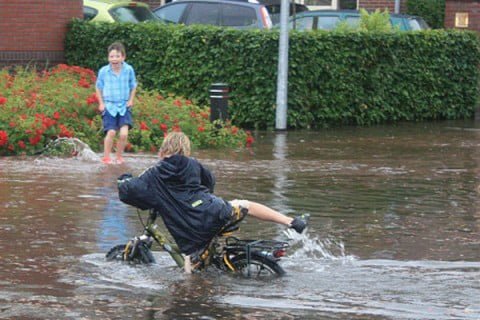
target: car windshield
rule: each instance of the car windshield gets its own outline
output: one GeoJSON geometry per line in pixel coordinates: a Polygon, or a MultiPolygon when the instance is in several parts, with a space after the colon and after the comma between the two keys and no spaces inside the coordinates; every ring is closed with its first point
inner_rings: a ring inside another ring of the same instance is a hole
{"type": "Polygon", "coordinates": [[[115,7],[109,11],[115,21],[120,22],[134,22],[134,23],[147,21],[152,20],[157,20],[156,16],[146,7],[140,6],[126,6],[124,7],[115,7]]]}
{"type": "Polygon", "coordinates": [[[424,30],[429,29],[429,27],[426,22],[422,19],[418,18],[412,18],[407,20],[410,26],[411,30],[424,30]]]}

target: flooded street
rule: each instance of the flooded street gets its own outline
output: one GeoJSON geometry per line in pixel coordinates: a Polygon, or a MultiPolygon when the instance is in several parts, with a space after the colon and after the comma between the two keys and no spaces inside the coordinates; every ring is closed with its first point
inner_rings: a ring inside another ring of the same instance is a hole
{"type": "Polygon", "coordinates": [[[181,274],[168,254],[155,250],[156,265],[149,266],[132,266],[104,260],[109,247],[125,242],[142,231],[136,210],[118,201],[116,177],[127,171],[136,175],[157,162],[156,155],[127,154],[125,165],[105,166],[99,162],[100,154],[73,159],[23,158],[0,158],[0,319],[480,319],[480,123],[468,121],[408,124],[362,128],[349,127],[311,132],[257,133],[253,150],[198,150],[193,154],[213,171],[217,178],[216,193],[222,197],[256,200],[288,214],[308,213],[312,216],[306,234],[296,235],[283,227],[247,218],[236,237],[288,240],[291,246],[282,264],[287,273],[285,277],[269,281],[257,281],[214,272],[190,275],[181,274]]]}

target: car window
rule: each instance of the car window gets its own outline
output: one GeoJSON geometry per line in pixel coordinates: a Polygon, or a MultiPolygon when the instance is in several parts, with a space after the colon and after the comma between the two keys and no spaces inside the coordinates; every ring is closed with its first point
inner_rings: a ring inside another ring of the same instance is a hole
{"type": "Polygon", "coordinates": [[[315,29],[324,30],[330,30],[334,29],[339,22],[340,20],[340,18],[336,16],[318,16],[317,28],[315,29]]]}
{"type": "Polygon", "coordinates": [[[414,31],[428,29],[428,25],[421,19],[415,18],[411,18],[407,20],[411,30],[416,30],[414,31]]]}
{"type": "Polygon", "coordinates": [[[223,9],[222,20],[222,26],[242,27],[253,26],[257,25],[257,17],[255,9],[250,7],[233,5],[229,4],[224,4],[222,8],[223,9]]]}
{"type": "Polygon", "coordinates": [[[391,23],[394,28],[396,27],[400,29],[398,30],[405,31],[407,29],[403,22],[403,19],[399,17],[391,17],[390,20],[391,23]]]}
{"type": "Polygon", "coordinates": [[[187,18],[186,16],[185,23],[186,25],[197,24],[220,25],[219,24],[218,18],[220,10],[220,5],[213,3],[193,3],[188,11],[187,18]]]}
{"type": "Polygon", "coordinates": [[[166,22],[175,23],[179,23],[183,13],[188,4],[184,3],[178,3],[176,4],[171,5],[163,7],[162,7],[155,11],[155,15],[162,20],[166,22]]]}
{"type": "Polygon", "coordinates": [[[91,20],[98,14],[98,10],[95,9],[91,7],[84,6],[83,9],[84,20],[86,21],[90,21],[91,20]]]}
{"type": "Polygon", "coordinates": [[[147,7],[137,6],[129,6],[127,7],[116,7],[109,10],[110,13],[114,20],[118,22],[142,22],[152,20],[157,20],[153,14],[147,7]]]}
{"type": "MultiPolygon", "coordinates": [[[[266,7],[266,8],[269,13],[270,16],[273,24],[275,25],[280,23],[280,15],[281,5],[279,4],[269,4],[264,6],[266,7]]],[[[290,3],[289,16],[291,16],[295,13],[299,13],[304,11],[308,11],[308,9],[305,5],[295,4],[295,8],[292,3],[291,5],[290,3]]]]}
{"type": "Polygon", "coordinates": [[[360,25],[360,20],[361,20],[359,16],[347,16],[346,15],[345,20],[348,26],[356,28],[357,27],[360,25]]]}
{"type": "MultiPolygon", "coordinates": [[[[313,26],[314,17],[300,17],[302,18],[295,19],[295,29],[298,30],[312,30],[313,26]]],[[[289,22],[289,28],[292,29],[293,29],[293,21],[291,22],[289,22]]]]}

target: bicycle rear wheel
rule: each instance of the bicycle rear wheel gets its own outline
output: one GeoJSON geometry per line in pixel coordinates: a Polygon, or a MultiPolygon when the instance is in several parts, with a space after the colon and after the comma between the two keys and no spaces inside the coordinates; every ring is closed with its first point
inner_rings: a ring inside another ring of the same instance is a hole
{"type": "Polygon", "coordinates": [[[127,252],[125,252],[126,244],[118,245],[109,250],[109,251],[106,255],[106,261],[126,261],[135,263],[140,264],[147,264],[154,263],[155,260],[151,251],[144,243],[139,243],[136,247],[133,256],[131,254],[132,247],[127,249],[127,252]]]}
{"type": "Polygon", "coordinates": [[[253,252],[250,255],[250,260],[249,264],[246,253],[241,253],[233,257],[231,261],[238,273],[245,277],[261,279],[273,278],[285,275],[286,272],[283,269],[275,260],[264,255],[253,252]]]}

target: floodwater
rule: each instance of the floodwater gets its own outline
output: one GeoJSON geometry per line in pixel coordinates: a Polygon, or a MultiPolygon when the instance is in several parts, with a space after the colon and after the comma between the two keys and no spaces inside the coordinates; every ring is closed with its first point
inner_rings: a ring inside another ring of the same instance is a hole
{"type": "Polygon", "coordinates": [[[287,272],[285,277],[268,281],[255,281],[212,272],[186,276],[178,271],[168,255],[156,251],[157,265],[133,267],[103,260],[105,253],[112,246],[125,241],[142,230],[136,210],[120,202],[116,190],[116,177],[125,172],[138,174],[157,161],[154,155],[127,155],[125,165],[105,166],[99,162],[99,154],[81,155],[75,159],[21,158],[0,158],[0,319],[480,319],[480,125],[474,122],[439,122],[424,124],[404,124],[366,128],[349,127],[311,132],[290,132],[283,134],[258,132],[253,150],[201,150],[195,153],[217,176],[216,193],[227,198],[243,198],[260,201],[287,214],[307,213],[311,215],[310,227],[304,235],[296,235],[279,226],[248,218],[236,236],[275,239],[289,239],[291,247],[282,265],[287,272]]]}

